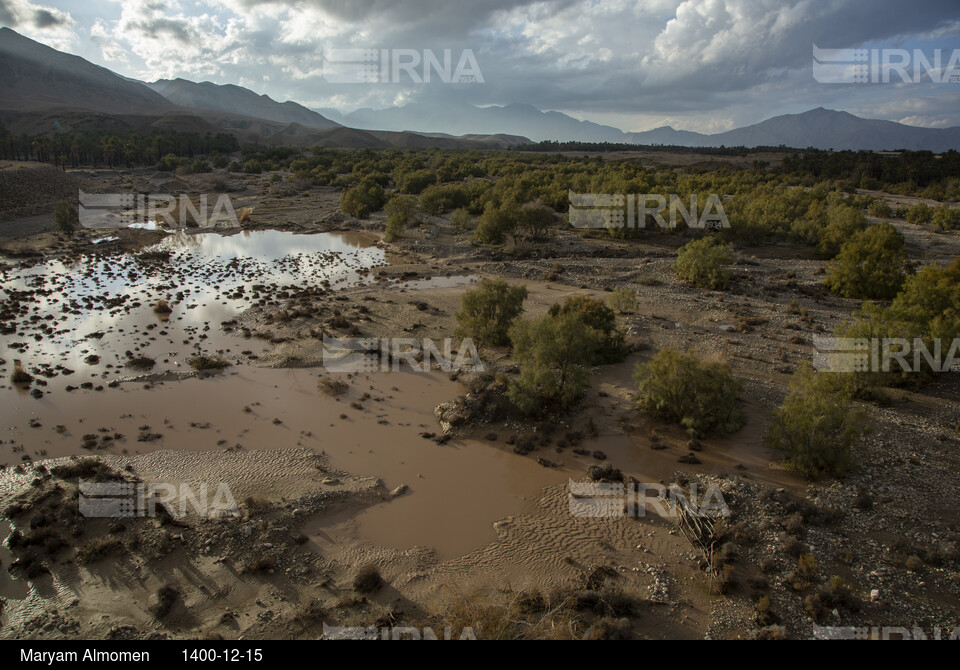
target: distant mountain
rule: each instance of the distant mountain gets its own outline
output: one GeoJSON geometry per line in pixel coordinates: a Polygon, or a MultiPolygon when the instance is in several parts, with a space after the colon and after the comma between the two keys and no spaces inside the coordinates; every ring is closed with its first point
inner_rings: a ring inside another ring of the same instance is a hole
{"type": "Polygon", "coordinates": [[[219,85],[208,82],[197,83],[178,78],[173,80],[161,80],[145,84],[173,104],[185,108],[232,113],[284,123],[294,123],[313,128],[332,128],[341,125],[293,101],[280,103],[265,95],[260,95],[248,89],[231,84],[219,85]]]}
{"type": "Polygon", "coordinates": [[[0,28],[0,109],[17,110],[83,109],[107,113],[156,113],[174,106],[165,98],[141,83],[127,79],[74,55],[66,54],[29,39],[8,28],[0,28]]]}
{"type": "Polygon", "coordinates": [[[318,111],[344,125],[357,128],[436,133],[458,136],[470,134],[494,135],[501,134],[524,136],[534,141],[559,139],[590,142],[629,142],[628,136],[619,129],[586,121],[580,121],[560,112],[544,112],[529,104],[512,104],[504,106],[479,107],[466,103],[438,103],[430,102],[409,104],[380,110],[362,109],[343,115],[333,110],[322,109],[318,111]]]}
{"type": "Polygon", "coordinates": [[[514,104],[503,107],[477,107],[466,103],[454,104],[413,103],[381,110],[361,109],[342,116],[334,110],[321,110],[328,116],[350,127],[461,135],[475,133],[523,135],[534,141],[552,140],[702,147],[737,146],[777,146],[845,150],[886,150],[899,149],[941,151],[960,148],[960,128],[934,129],[910,126],[890,121],[863,119],[848,113],[820,108],[799,114],[778,116],[753,125],[713,135],[675,129],[667,126],[641,132],[625,132],[613,127],[578,120],[559,112],[543,112],[530,105],[514,104]]]}
{"type": "Polygon", "coordinates": [[[813,147],[821,149],[850,150],[890,150],[899,149],[941,152],[952,149],[960,149],[960,127],[940,129],[915,127],[891,121],[864,119],[845,112],[818,108],[799,114],[778,116],[754,125],[710,136],[710,146],[787,146],[801,148],[813,147]]]}

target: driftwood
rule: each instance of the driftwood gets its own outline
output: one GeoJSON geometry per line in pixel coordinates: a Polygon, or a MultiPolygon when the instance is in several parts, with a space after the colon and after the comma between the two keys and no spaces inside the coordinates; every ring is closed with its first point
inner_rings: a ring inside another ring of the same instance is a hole
{"type": "Polygon", "coordinates": [[[700,513],[688,505],[679,502],[676,506],[677,514],[677,522],[681,532],[684,536],[704,557],[708,565],[714,565],[714,556],[718,543],[715,531],[716,524],[719,518],[700,513]]]}

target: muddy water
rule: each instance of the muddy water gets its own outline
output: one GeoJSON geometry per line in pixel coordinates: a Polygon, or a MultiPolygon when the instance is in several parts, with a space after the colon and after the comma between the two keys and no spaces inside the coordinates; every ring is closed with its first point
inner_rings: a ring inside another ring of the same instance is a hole
{"type": "MultiPolygon", "coordinates": [[[[402,550],[418,546],[431,546],[442,556],[458,556],[494,540],[493,522],[526,509],[542,487],[581,477],[592,458],[547,449],[535,453],[558,463],[556,468],[541,467],[532,457],[518,457],[502,444],[510,432],[502,430],[497,444],[464,441],[440,445],[419,436],[421,432],[439,432],[433,408],[464,390],[441,374],[401,372],[352,377],[348,393],[338,402],[318,392],[320,369],[273,370],[240,364],[212,377],[146,385],[126,383],[111,389],[107,382],[132,373],[123,367],[129,354],[150,356],[158,362],[152,373],[181,370],[191,354],[266,350],[264,342],[243,339],[219,326],[252,304],[253,284],[269,285],[261,296],[270,299],[284,286],[328,285],[337,287],[370,280],[363,271],[388,261],[366,236],[333,234],[304,236],[268,231],[233,235],[171,236],[158,245],[173,254],[169,263],[147,267],[130,258],[87,257],[69,266],[56,262],[4,273],[0,295],[9,306],[13,295],[19,300],[15,332],[0,336],[4,401],[0,406],[0,464],[11,466],[28,459],[91,453],[142,453],[158,450],[272,449],[306,447],[329,453],[335,466],[354,473],[379,477],[390,490],[405,483],[409,493],[366,510],[348,520],[334,520],[308,530],[321,547],[349,538],[402,550]],[[47,384],[40,400],[6,384],[15,357],[47,384]],[[169,318],[158,317],[151,308],[158,298],[168,299],[175,310],[169,318]],[[94,388],[65,391],[84,382],[94,388]],[[86,362],[91,353],[101,360],[86,362]]],[[[638,438],[617,432],[611,418],[588,449],[603,449],[617,467],[645,482],[667,479],[678,469],[675,456],[653,451],[638,438]]],[[[455,285],[473,278],[441,278],[393,283],[396,290],[455,285]]],[[[630,365],[611,368],[596,383],[629,388],[630,365]]],[[[728,469],[737,457],[731,444],[716,463],[704,460],[707,470],[728,469]]],[[[614,410],[602,406],[596,415],[614,410]]]]}
{"type": "MultiPolygon", "coordinates": [[[[406,483],[409,494],[362,514],[357,523],[366,541],[402,548],[426,543],[451,556],[480,546],[493,538],[492,522],[516,510],[517,503],[547,482],[537,465],[483,445],[438,445],[418,435],[439,430],[432,408],[464,390],[443,375],[400,372],[352,379],[350,392],[338,402],[318,392],[317,383],[322,370],[271,370],[240,364],[210,378],[111,386],[109,382],[140,373],[125,366],[130,356],[149,356],[157,362],[151,373],[184,371],[190,355],[219,353],[235,361],[241,351],[265,352],[267,344],[224,331],[221,325],[252,305],[252,284],[268,285],[261,296],[270,299],[285,286],[325,285],[336,288],[372,280],[365,271],[387,263],[384,251],[372,245],[375,238],[357,233],[309,235],[265,231],[235,234],[170,235],[153,249],[171,252],[170,262],[146,265],[131,257],[91,256],[68,263],[53,261],[3,273],[0,297],[18,310],[14,332],[0,336],[4,401],[0,406],[0,463],[9,467],[28,460],[91,453],[141,453],[158,450],[275,449],[301,446],[327,452],[336,466],[355,473],[380,477],[390,489],[406,483]],[[41,381],[42,399],[6,383],[16,358],[41,381]],[[169,318],[156,315],[151,308],[162,297],[174,308],[169,318]],[[362,411],[349,407],[368,392],[362,411]]],[[[391,281],[398,291],[461,285],[474,280],[473,276],[391,281]]]]}
{"type": "Polygon", "coordinates": [[[532,496],[541,487],[564,479],[562,472],[548,472],[531,460],[477,443],[437,444],[419,434],[439,430],[432,408],[464,390],[439,373],[391,372],[347,379],[352,388],[338,402],[318,392],[322,370],[296,369],[265,369],[243,366],[221,376],[156,384],[151,388],[130,384],[101,393],[90,391],[24,399],[0,449],[0,461],[13,466],[23,455],[12,451],[13,443],[26,446],[24,453],[35,459],[89,453],[144,453],[156,450],[274,449],[307,447],[330,455],[334,465],[347,471],[381,478],[389,490],[406,483],[410,493],[362,513],[357,519],[358,535],[368,542],[400,549],[421,545],[434,547],[443,555],[456,556],[494,540],[493,522],[520,510],[524,498],[532,496]],[[102,438],[95,449],[87,451],[80,447],[85,434],[102,438]],[[141,432],[159,436],[148,442],[137,441],[141,432]],[[31,415],[41,422],[37,428],[27,424],[31,415]]]}
{"type": "Polygon", "coordinates": [[[220,331],[220,322],[231,319],[254,302],[251,285],[262,284],[278,289],[282,286],[316,286],[326,282],[334,288],[360,281],[362,271],[385,264],[385,254],[368,239],[342,234],[296,235],[268,230],[225,236],[214,234],[178,234],[169,236],[154,248],[173,253],[169,262],[148,266],[131,257],[83,256],[71,262],[51,261],[22,270],[3,271],[0,298],[19,301],[20,315],[17,332],[0,336],[0,349],[28,366],[41,361],[66,367],[84,375],[100,372],[124,363],[128,352],[157,359],[157,371],[176,368],[184,355],[224,351],[242,342],[220,331]],[[160,298],[168,301],[174,311],[168,318],[154,314],[153,307],[160,298]],[[83,362],[91,354],[102,357],[96,369],[83,362]]]}

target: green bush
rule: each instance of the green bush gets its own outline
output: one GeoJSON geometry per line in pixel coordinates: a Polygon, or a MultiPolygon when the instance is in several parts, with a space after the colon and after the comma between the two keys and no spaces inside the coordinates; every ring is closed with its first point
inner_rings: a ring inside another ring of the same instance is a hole
{"type": "Polygon", "coordinates": [[[849,466],[851,448],[866,431],[865,416],[853,408],[851,388],[843,374],[825,372],[817,373],[810,365],[804,365],[796,373],[788,395],[777,412],[773,423],[766,436],[768,444],[774,448],[788,452],[789,467],[811,479],[823,474],[841,477],[849,466]]]}
{"type": "Polygon", "coordinates": [[[406,227],[416,223],[418,214],[417,199],[409,195],[395,196],[385,205],[384,209],[387,215],[385,234],[386,241],[391,242],[402,236],[406,227]]]}
{"type": "Polygon", "coordinates": [[[920,203],[907,210],[906,217],[907,222],[914,225],[921,225],[931,223],[935,210],[924,203],[920,203]]]}
{"type": "Polygon", "coordinates": [[[893,299],[904,282],[907,257],[904,237],[889,223],[881,223],[868,228],[843,245],[825,282],[831,290],[847,298],[870,299],[893,299]]]}
{"type": "Polygon", "coordinates": [[[59,233],[70,234],[75,233],[79,226],[79,216],[77,210],[71,205],[65,201],[60,201],[55,205],[54,212],[54,217],[56,229],[59,233]]]}
{"type": "Polygon", "coordinates": [[[523,310],[523,303],[527,296],[527,289],[522,286],[511,286],[502,280],[483,279],[477,288],[465,292],[461,300],[461,310],[456,315],[458,336],[473,338],[478,345],[495,346],[507,344],[509,340],[508,332],[513,322],[523,310]]]}
{"type": "Polygon", "coordinates": [[[157,171],[174,171],[180,164],[180,158],[174,154],[167,154],[161,158],[157,165],[157,171]]]}
{"type": "Polygon", "coordinates": [[[593,364],[617,362],[623,359],[627,353],[623,333],[616,328],[616,316],[612,309],[606,305],[603,300],[586,296],[572,296],[567,298],[562,305],[556,303],[550,308],[549,313],[554,316],[563,315],[572,315],[578,318],[584,325],[597,331],[602,334],[603,339],[596,352],[597,357],[593,364]]]}
{"type": "Polygon", "coordinates": [[[262,173],[263,169],[261,163],[255,159],[251,159],[246,161],[243,165],[242,171],[247,174],[258,174],[262,173]]]}
{"type": "Polygon", "coordinates": [[[428,187],[437,183],[437,177],[435,173],[427,170],[416,170],[399,175],[395,183],[396,187],[401,193],[418,195],[428,187]]]}
{"type": "Polygon", "coordinates": [[[637,298],[636,294],[633,290],[625,289],[615,289],[608,298],[608,303],[611,309],[620,314],[631,314],[636,310],[637,304],[637,298]]]}
{"type": "MultiPolygon", "coordinates": [[[[930,352],[936,352],[936,341],[941,342],[941,355],[945,361],[956,338],[960,337],[960,258],[945,268],[935,265],[927,265],[914,275],[906,279],[901,290],[887,309],[867,301],[855,315],[854,321],[839,327],[836,332],[839,337],[878,340],[906,339],[914,350],[919,339],[930,352]]],[[[897,363],[892,363],[889,371],[862,371],[855,374],[857,391],[875,386],[890,385],[910,380],[919,382],[932,376],[934,372],[925,356],[909,356],[911,371],[903,371],[897,363]]]]}
{"type": "Polygon", "coordinates": [[[646,364],[638,364],[634,375],[638,386],[637,406],[646,412],[682,426],[693,436],[726,435],[739,430],[746,422],[739,408],[742,385],[732,374],[728,365],[718,362],[702,360],[694,354],[667,348],[660,351],[646,364]]]}
{"type": "Polygon", "coordinates": [[[382,186],[370,179],[364,179],[356,186],[345,191],[341,199],[341,211],[345,214],[358,218],[365,218],[385,205],[386,199],[382,186]]]}
{"type": "Polygon", "coordinates": [[[819,232],[818,251],[823,258],[834,258],[840,251],[841,247],[858,233],[866,229],[867,222],[862,212],[848,205],[836,205],[830,207],[827,214],[827,225],[819,232]]]}
{"type": "Polygon", "coordinates": [[[452,212],[450,220],[453,230],[457,233],[464,233],[471,229],[471,218],[469,212],[463,208],[459,208],[452,212]]]}
{"type": "Polygon", "coordinates": [[[509,336],[513,346],[514,357],[520,365],[521,373],[508,389],[508,397],[524,414],[535,415],[548,409],[565,411],[589,388],[589,369],[596,361],[598,353],[604,346],[606,337],[603,333],[586,325],[578,315],[572,312],[562,313],[549,313],[534,321],[520,320],[510,329],[509,336]]]}
{"type": "Polygon", "coordinates": [[[519,228],[528,238],[538,239],[544,237],[549,230],[555,223],[555,218],[553,212],[548,208],[542,205],[534,203],[528,203],[521,208],[518,223],[519,228]]]}
{"type": "Polygon", "coordinates": [[[421,210],[432,214],[439,215],[447,211],[469,205],[471,198],[469,190],[463,184],[451,184],[449,185],[433,185],[428,187],[420,194],[419,201],[421,210]]]}
{"type": "Polygon", "coordinates": [[[893,214],[893,211],[889,203],[883,200],[875,199],[870,202],[868,208],[868,212],[873,216],[879,218],[891,218],[893,214]]]}
{"type": "Polygon", "coordinates": [[[507,236],[515,232],[518,224],[521,209],[513,202],[505,203],[498,208],[493,202],[488,202],[484,210],[474,234],[476,240],[485,244],[499,244],[505,241],[507,236]]]}
{"type": "Polygon", "coordinates": [[[936,209],[931,219],[931,223],[938,228],[946,231],[960,229],[960,209],[943,206],[936,209]]]}
{"type": "Polygon", "coordinates": [[[731,274],[729,267],[733,262],[733,255],[729,246],[716,237],[707,237],[692,241],[679,250],[676,271],[680,278],[698,287],[719,290],[727,288],[731,279],[731,274]]]}

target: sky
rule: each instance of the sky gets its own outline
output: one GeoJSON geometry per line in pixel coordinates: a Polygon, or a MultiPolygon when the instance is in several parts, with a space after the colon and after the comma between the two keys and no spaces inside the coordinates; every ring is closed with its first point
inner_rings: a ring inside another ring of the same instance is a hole
{"type": "Polygon", "coordinates": [[[931,61],[939,48],[946,66],[955,50],[960,57],[960,2],[956,0],[681,0],[468,0],[123,0],[0,0],[0,24],[55,48],[76,54],[125,76],[147,81],[174,77],[243,86],[281,101],[293,100],[312,108],[335,108],[345,113],[364,107],[379,109],[408,102],[469,103],[480,106],[525,103],[634,132],[665,126],[714,134],[778,115],[823,107],[925,127],[960,126],[960,83],[935,83],[926,78],[882,84],[834,84],[817,82],[813,76],[812,47],[919,50],[931,61]],[[448,48],[454,65],[469,52],[481,76],[465,82],[417,82],[402,70],[393,81],[373,83],[335,83],[324,78],[324,50],[349,48],[390,50],[388,60],[432,53],[440,59],[448,48]]]}

